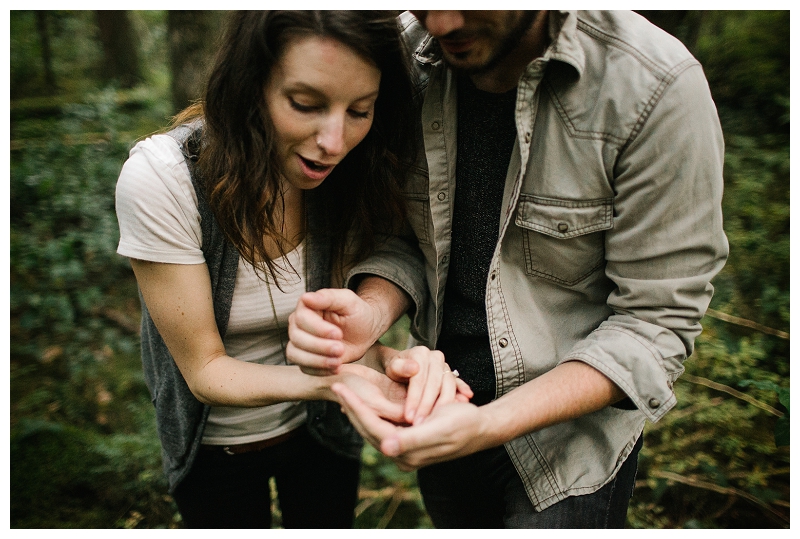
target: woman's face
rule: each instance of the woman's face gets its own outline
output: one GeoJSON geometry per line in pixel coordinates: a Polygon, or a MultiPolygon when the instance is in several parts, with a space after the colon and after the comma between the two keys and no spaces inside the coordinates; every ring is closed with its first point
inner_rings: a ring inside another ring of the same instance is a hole
{"type": "Polygon", "coordinates": [[[297,38],[290,40],[272,72],[265,91],[266,103],[275,128],[278,155],[282,163],[284,180],[297,189],[310,189],[318,186],[349,151],[362,141],[369,131],[373,121],[374,107],[378,95],[381,73],[375,65],[365,60],[348,47],[331,38],[313,36],[297,38]]]}

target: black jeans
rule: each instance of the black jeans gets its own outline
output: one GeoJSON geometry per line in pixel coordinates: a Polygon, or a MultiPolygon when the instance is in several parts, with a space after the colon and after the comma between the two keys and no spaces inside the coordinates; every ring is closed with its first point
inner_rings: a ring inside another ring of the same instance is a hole
{"type": "Polygon", "coordinates": [[[418,481],[425,505],[434,525],[439,528],[624,528],[628,506],[632,493],[636,475],[638,454],[642,444],[641,436],[614,479],[593,494],[569,497],[541,511],[536,512],[504,447],[500,446],[458,459],[423,468],[418,471],[418,481]]]}
{"type": "Polygon", "coordinates": [[[220,450],[208,451],[201,449],[188,475],[177,487],[174,497],[186,526],[190,528],[270,528],[272,524],[269,478],[274,476],[283,528],[352,528],[359,480],[360,461],[336,455],[313,440],[304,427],[299,434],[280,444],[262,450],[231,456],[220,450]]]}

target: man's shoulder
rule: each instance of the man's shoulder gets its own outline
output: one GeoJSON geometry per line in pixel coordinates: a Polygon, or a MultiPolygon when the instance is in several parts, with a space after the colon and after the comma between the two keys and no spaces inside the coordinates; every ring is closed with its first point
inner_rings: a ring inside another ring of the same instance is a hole
{"type": "Polygon", "coordinates": [[[411,59],[411,64],[416,76],[417,86],[420,91],[424,91],[427,85],[431,70],[436,66],[441,66],[441,52],[437,43],[418,20],[408,11],[401,13],[398,19],[406,47],[411,59]]]}
{"type": "Polygon", "coordinates": [[[403,38],[412,55],[429,36],[425,28],[414,16],[410,11],[405,11],[399,15],[398,20],[403,38]]]}
{"type": "Polygon", "coordinates": [[[587,57],[587,62],[598,61],[598,54],[606,59],[615,58],[634,63],[658,78],[666,77],[678,69],[697,62],[681,41],[656,26],[643,17],[631,11],[580,11],[578,14],[577,29],[587,57]]]}

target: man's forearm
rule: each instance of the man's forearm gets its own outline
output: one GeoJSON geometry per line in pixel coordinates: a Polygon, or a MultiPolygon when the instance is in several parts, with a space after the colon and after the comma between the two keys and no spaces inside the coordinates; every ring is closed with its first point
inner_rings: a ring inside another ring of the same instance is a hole
{"type": "Polygon", "coordinates": [[[596,411],[619,401],[625,397],[625,393],[608,378],[592,366],[578,361],[571,361],[562,364],[539,377],[526,383],[482,408],[483,421],[487,447],[497,446],[528,433],[596,411]]]}

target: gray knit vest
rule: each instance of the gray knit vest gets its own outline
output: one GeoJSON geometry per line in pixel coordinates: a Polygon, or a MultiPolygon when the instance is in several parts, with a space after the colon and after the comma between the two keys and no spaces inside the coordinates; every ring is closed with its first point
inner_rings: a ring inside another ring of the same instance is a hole
{"type": "MultiPolygon", "coordinates": [[[[156,410],[157,431],[161,442],[163,465],[171,494],[189,471],[199,448],[210,407],[197,400],[191,392],[154,324],[142,299],[141,354],[145,379],[156,410]]],[[[220,335],[224,338],[228,323],[239,259],[239,253],[222,232],[208,205],[196,167],[202,124],[198,123],[177,127],[168,133],[179,143],[188,166],[197,197],[202,231],[202,249],[210,275],[215,318],[220,335]]],[[[308,401],[306,427],[316,440],[338,454],[355,459],[359,459],[363,441],[336,404],[326,401],[308,401]]],[[[330,243],[324,234],[326,217],[324,201],[312,190],[306,192],[307,232],[306,236],[307,262],[307,291],[331,286],[331,252],[330,243]]]]}

